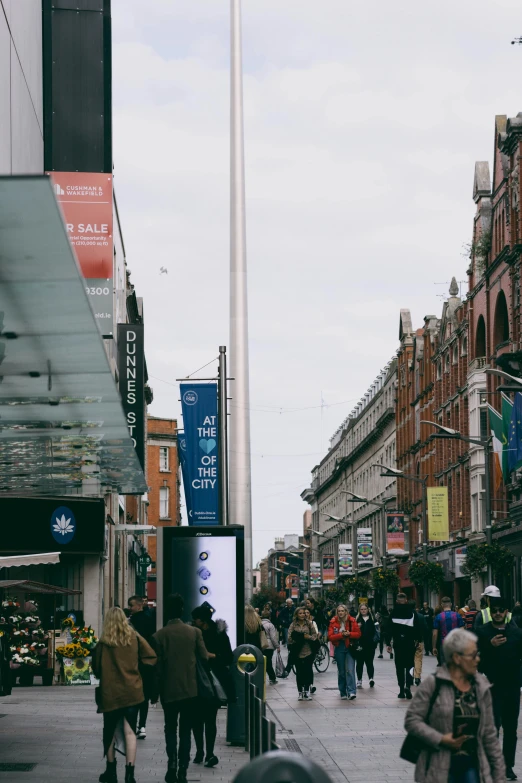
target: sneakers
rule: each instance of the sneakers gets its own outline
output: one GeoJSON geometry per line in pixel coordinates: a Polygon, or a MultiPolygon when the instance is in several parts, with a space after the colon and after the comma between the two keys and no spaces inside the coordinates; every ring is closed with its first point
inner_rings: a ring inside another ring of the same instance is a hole
{"type": "Polygon", "coordinates": [[[373,679],[371,679],[369,683],[371,689],[372,688],[375,686],[375,683],[373,679]]]}
{"type": "Polygon", "coordinates": [[[303,700],[311,700],[310,694],[309,691],[304,691],[303,696],[303,700]]]}
{"type": "Polygon", "coordinates": [[[400,690],[399,695],[398,693],[398,698],[401,699],[405,699],[406,697],[405,691],[404,690],[400,690]]]}
{"type": "Polygon", "coordinates": [[[357,686],[355,687],[360,688],[364,687],[362,685],[362,680],[357,680],[357,686]]]}
{"type": "Polygon", "coordinates": [[[356,698],[356,694],[354,693],[352,694],[350,694],[348,698],[350,700],[355,700],[356,698]]]}
{"type": "Polygon", "coordinates": [[[304,696],[304,693],[300,691],[298,694],[298,699],[299,701],[303,700],[304,696]]]}
{"type": "Polygon", "coordinates": [[[411,700],[412,698],[412,694],[410,689],[408,688],[406,688],[404,692],[405,694],[406,699],[411,700]]]}
{"type": "Polygon", "coordinates": [[[348,698],[346,694],[341,694],[340,696],[341,700],[347,700],[347,698],[348,698]]]}
{"type": "Polygon", "coordinates": [[[311,686],[310,691],[310,692],[312,695],[316,693],[316,689],[317,690],[315,686],[311,686]]]}
{"type": "Polygon", "coordinates": [[[506,779],[509,780],[516,780],[518,779],[516,774],[512,768],[507,768],[506,771],[506,779]]]}
{"type": "Polygon", "coordinates": [[[138,740],[139,739],[144,740],[146,737],[146,731],[145,727],[140,727],[142,728],[139,728],[136,734],[138,740]]]}

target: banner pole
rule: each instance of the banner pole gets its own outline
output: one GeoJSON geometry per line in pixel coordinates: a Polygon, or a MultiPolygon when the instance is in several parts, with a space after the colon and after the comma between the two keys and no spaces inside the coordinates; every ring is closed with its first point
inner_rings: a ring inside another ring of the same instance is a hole
{"type": "Polygon", "coordinates": [[[218,400],[218,414],[219,434],[218,438],[219,448],[219,475],[220,497],[220,523],[225,526],[229,524],[228,503],[228,417],[227,394],[227,369],[226,346],[219,346],[219,353],[218,400]]]}

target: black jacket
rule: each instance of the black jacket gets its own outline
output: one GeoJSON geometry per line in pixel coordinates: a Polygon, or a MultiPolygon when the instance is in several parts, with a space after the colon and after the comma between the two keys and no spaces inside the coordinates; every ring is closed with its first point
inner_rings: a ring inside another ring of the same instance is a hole
{"type": "Polygon", "coordinates": [[[289,608],[285,605],[278,614],[277,620],[279,627],[285,628],[289,628],[294,616],[295,610],[293,606],[289,608]]]}
{"type": "Polygon", "coordinates": [[[207,663],[223,687],[228,697],[229,701],[235,701],[236,697],[234,684],[232,676],[230,672],[230,666],[233,661],[233,653],[227,632],[228,628],[224,620],[219,619],[210,623],[208,629],[202,631],[204,643],[208,652],[214,653],[216,657],[208,661],[207,663]]]}
{"type": "Polygon", "coordinates": [[[370,649],[375,648],[376,644],[374,640],[376,629],[375,623],[371,616],[365,621],[360,615],[357,619],[358,624],[361,629],[362,634],[361,638],[357,641],[359,645],[365,649],[370,649]]]}
{"type": "Polygon", "coordinates": [[[520,667],[522,663],[522,631],[512,623],[506,623],[505,629],[501,631],[494,627],[492,623],[488,623],[475,630],[478,637],[478,644],[480,656],[479,671],[485,674],[492,684],[498,687],[505,687],[518,691],[520,687],[520,667]],[[496,648],[491,643],[491,638],[500,633],[506,633],[506,642],[496,648]]]}
{"type": "Polygon", "coordinates": [[[386,644],[389,645],[393,642],[393,648],[414,646],[418,642],[422,641],[425,630],[425,626],[415,608],[409,604],[396,604],[390,614],[390,622],[385,631],[385,636],[386,644]]]}
{"type": "Polygon", "coordinates": [[[129,620],[131,624],[138,633],[150,644],[153,635],[156,631],[154,624],[153,618],[148,614],[143,611],[140,611],[129,616],[129,620]]]}

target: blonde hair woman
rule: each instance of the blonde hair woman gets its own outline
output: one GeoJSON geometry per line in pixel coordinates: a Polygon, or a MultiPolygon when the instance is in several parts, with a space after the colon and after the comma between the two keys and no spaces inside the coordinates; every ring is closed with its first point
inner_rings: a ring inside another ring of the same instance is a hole
{"type": "Polygon", "coordinates": [[[261,619],[254,609],[251,605],[245,605],[245,643],[257,647],[261,652],[265,640],[262,638],[265,636],[261,619]]]}
{"type": "Polygon", "coordinates": [[[104,753],[107,757],[107,769],[99,778],[100,783],[116,783],[115,735],[118,728],[122,728],[125,740],[126,769],[125,776],[126,783],[136,783],[134,775],[136,751],[136,728],[139,706],[144,700],[143,685],[139,670],[139,664],[152,666],[156,664],[156,655],[150,646],[130,625],[122,609],[114,606],[106,614],[102,635],[98,644],[94,650],[92,665],[95,676],[100,680],[97,696],[98,711],[104,714],[103,739],[104,753]]]}

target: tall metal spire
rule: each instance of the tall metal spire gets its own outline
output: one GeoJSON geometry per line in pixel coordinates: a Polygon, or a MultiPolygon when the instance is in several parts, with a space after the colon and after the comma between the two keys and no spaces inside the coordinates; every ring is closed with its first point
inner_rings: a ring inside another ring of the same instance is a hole
{"type": "Polygon", "coordinates": [[[231,0],[231,160],[230,269],[230,367],[232,398],[229,438],[229,516],[230,524],[244,525],[245,545],[245,596],[248,601],[252,594],[252,514],[251,491],[250,416],[247,273],[243,109],[241,22],[241,0],[231,0]]]}

